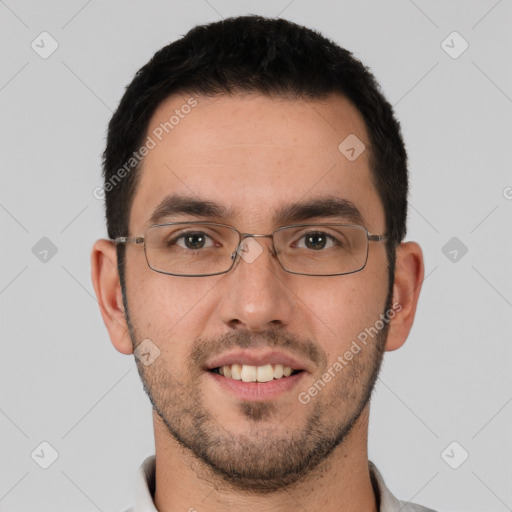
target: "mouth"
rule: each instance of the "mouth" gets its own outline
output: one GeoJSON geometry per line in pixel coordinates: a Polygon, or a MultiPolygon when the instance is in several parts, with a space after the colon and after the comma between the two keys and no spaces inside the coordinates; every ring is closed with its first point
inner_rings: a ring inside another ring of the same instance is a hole
{"type": "Polygon", "coordinates": [[[216,367],[209,370],[210,372],[215,373],[226,378],[247,383],[253,382],[264,383],[276,380],[286,379],[303,371],[302,369],[293,369],[292,367],[281,364],[272,364],[268,363],[263,365],[256,366],[252,365],[235,363],[233,364],[228,364],[216,367]]]}
{"type": "Polygon", "coordinates": [[[277,399],[286,393],[290,393],[303,380],[304,376],[312,371],[313,367],[310,362],[306,360],[302,361],[290,354],[280,351],[266,349],[260,350],[237,350],[212,357],[203,368],[207,375],[211,377],[210,384],[215,387],[220,386],[219,390],[243,400],[259,401],[277,399]]]}

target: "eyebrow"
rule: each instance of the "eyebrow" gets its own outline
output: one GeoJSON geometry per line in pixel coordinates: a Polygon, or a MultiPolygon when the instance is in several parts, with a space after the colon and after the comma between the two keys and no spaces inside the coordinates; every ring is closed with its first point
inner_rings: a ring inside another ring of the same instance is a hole
{"type": "MultiPolygon", "coordinates": [[[[273,223],[279,226],[307,221],[317,218],[327,218],[360,225],[365,225],[362,213],[350,200],[333,196],[324,196],[304,201],[300,201],[291,203],[274,210],[273,223]]],[[[174,194],[166,197],[160,202],[151,215],[148,222],[149,225],[159,224],[173,216],[190,216],[198,218],[207,218],[225,221],[239,217],[239,213],[236,209],[227,207],[214,201],[198,199],[194,197],[174,194]]]]}
{"type": "Polygon", "coordinates": [[[316,218],[326,218],[340,220],[351,223],[364,225],[364,221],[363,216],[359,209],[350,201],[346,199],[333,196],[327,196],[313,199],[303,202],[295,202],[280,208],[276,213],[273,220],[277,224],[288,224],[306,221],[316,218]]]}
{"type": "Polygon", "coordinates": [[[219,219],[226,219],[236,216],[236,211],[232,209],[228,209],[224,205],[208,200],[203,200],[188,196],[178,195],[169,195],[162,200],[153,212],[149,220],[149,224],[157,224],[166,218],[178,215],[187,215],[195,217],[213,217],[219,219]]]}

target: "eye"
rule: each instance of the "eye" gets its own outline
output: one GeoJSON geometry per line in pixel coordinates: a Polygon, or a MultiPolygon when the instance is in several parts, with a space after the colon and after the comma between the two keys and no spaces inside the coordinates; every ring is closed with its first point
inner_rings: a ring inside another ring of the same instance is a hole
{"type": "Polygon", "coordinates": [[[296,245],[296,247],[309,249],[318,251],[321,250],[331,248],[339,244],[337,240],[333,237],[325,232],[319,231],[315,231],[313,232],[309,232],[301,236],[299,240],[296,245]]]}
{"type": "Polygon", "coordinates": [[[209,248],[217,246],[213,239],[205,233],[201,231],[190,231],[188,232],[182,233],[171,240],[169,240],[168,245],[170,247],[176,245],[184,249],[196,250],[200,249],[209,248]]]}

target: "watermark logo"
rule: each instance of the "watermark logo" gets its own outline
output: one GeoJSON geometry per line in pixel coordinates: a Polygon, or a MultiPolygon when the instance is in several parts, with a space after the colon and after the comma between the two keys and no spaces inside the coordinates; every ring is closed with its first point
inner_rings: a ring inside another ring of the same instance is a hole
{"type": "Polygon", "coordinates": [[[243,260],[248,263],[252,263],[260,256],[263,251],[262,247],[252,236],[242,242],[239,247],[238,252],[243,260]]]}
{"type": "Polygon", "coordinates": [[[469,48],[469,44],[462,36],[459,32],[453,30],[441,43],[441,48],[453,59],[457,59],[469,48]]]}
{"type": "Polygon", "coordinates": [[[31,48],[43,59],[47,59],[58,49],[59,45],[57,41],[47,32],[43,31],[33,40],[31,44],[31,48]]]}
{"type": "Polygon", "coordinates": [[[134,356],[146,366],[151,365],[160,355],[160,351],[158,347],[149,339],[144,339],[137,347],[134,351],[134,356]]]}
{"type": "Polygon", "coordinates": [[[366,147],[364,143],[354,134],[350,134],[339,144],[338,149],[350,162],[354,161],[365,151],[366,147]]]}
{"type": "Polygon", "coordinates": [[[453,263],[458,263],[465,255],[468,251],[468,247],[457,237],[452,237],[441,249],[444,255],[453,263]]]}
{"type": "Polygon", "coordinates": [[[57,459],[59,455],[56,449],[47,441],[43,441],[32,451],[31,456],[35,463],[43,469],[48,469],[57,459]]]}
{"type": "Polygon", "coordinates": [[[452,441],[441,453],[441,457],[445,462],[448,465],[453,469],[457,469],[469,458],[469,454],[461,444],[456,441],[452,441]]]}
{"type": "Polygon", "coordinates": [[[55,256],[58,251],[57,247],[50,239],[46,237],[42,237],[32,248],[32,253],[43,263],[47,263],[55,256]]]}

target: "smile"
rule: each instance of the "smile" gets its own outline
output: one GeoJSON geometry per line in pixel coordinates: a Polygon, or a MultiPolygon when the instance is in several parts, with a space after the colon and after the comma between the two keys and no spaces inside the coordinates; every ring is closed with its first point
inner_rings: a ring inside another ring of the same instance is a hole
{"type": "Polygon", "coordinates": [[[212,369],[211,371],[227,378],[234,380],[246,382],[258,382],[263,383],[288,377],[301,371],[293,369],[289,366],[285,366],[281,364],[266,364],[258,366],[243,364],[238,364],[223,365],[212,369]]]}

